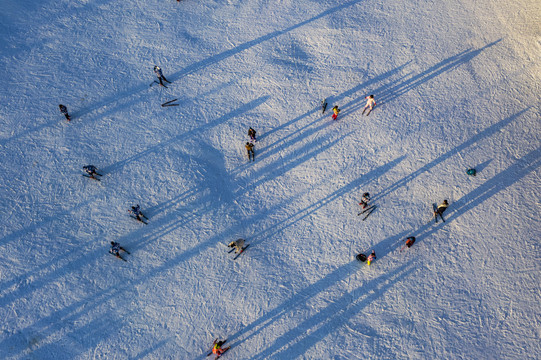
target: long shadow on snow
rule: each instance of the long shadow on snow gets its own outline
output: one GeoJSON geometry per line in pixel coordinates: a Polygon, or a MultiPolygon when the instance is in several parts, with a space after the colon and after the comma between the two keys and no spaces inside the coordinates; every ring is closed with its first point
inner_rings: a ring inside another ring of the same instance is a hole
{"type": "MultiPolygon", "coordinates": [[[[191,248],[170,259],[166,259],[160,264],[138,277],[134,278],[128,283],[120,282],[103,290],[90,293],[85,297],[69,305],[56,310],[16,333],[4,339],[0,344],[0,358],[8,358],[28,350],[28,343],[26,333],[39,334],[41,339],[46,339],[56,333],[76,323],[79,318],[84,316],[105,303],[121,297],[124,293],[129,292],[139,285],[143,284],[157,276],[161,276],[170,269],[198,255],[206,249],[214,245],[224,237],[224,233],[220,233],[201,243],[196,244],[191,248]],[[22,344],[18,348],[15,344],[22,344]]],[[[56,269],[31,290],[43,287],[45,283],[58,278],[62,275],[72,273],[72,269],[78,269],[101,257],[111,258],[112,263],[120,266],[124,263],[107,254],[107,245],[104,241],[104,247],[91,252],[82,249],[79,256],[73,258],[70,263],[60,268],[56,269]]],[[[29,293],[22,292],[18,294],[11,294],[9,301],[14,301],[17,297],[25,298],[29,293]]],[[[121,241],[129,250],[137,247],[135,243],[121,241]]],[[[145,228],[141,227],[137,232],[146,233],[145,228]]],[[[132,252],[131,258],[136,257],[138,252],[132,252]]],[[[132,233],[121,238],[133,237],[132,233]]],[[[140,243],[148,238],[141,237],[140,243]]],[[[38,346],[32,351],[38,351],[38,346]]]]}
{"type": "MultiPolygon", "coordinates": [[[[410,61],[387,72],[371,78],[364,82],[338,95],[331,97],[327,97],[328,104],[335,103],[344,98],[349,96],[373,84],[381,81],[398,73],[412,61],[410,61]]],[[[310,116],[315,113],[319,113],[321,110],[319,106],[285,123],[278,126],[259,136],[259,140],[263,139],[276,132],[286,128],[306,117],[310,116]]],[[[328,108],[325,114],[320,113],[320,117],[314,121],[326,119],[328,120],[331,116],[328,108]]],[[[274,143],[273,145],[277,145],[282,139],[274,143]]],[[[343,116],[342,112],[341,119],[343,116]]]]}
{"type": "MultiPolygon", "coordinates": [[[[54,258],[47,262],[35,267],[21,275],[19,275],[9,280],[0,283],[0,308],[8,294],[1,294],[4,290],[18,283],[27,282],[24,286],[30,286],[34,283],[37,272],[38,273],[50,266],[57,263],[62,260],[69,257],[69,252],[59,258],[54,258]],[[34,281],[28,284],[28,278],[32,273],[34,281]]],[[[42,227],[48,225],[52,222],[60,220],[66,216],[70,215],[73,211],[86,205],[90,202],[89,201],[85,201],[69,209],[62,211],[57,214],[52,215],[45,218],[20,230],[14,232],[0,239],[0,245],[19,238],[23,235],[33,232],[42,227]]]]}
{"type": "MultiPolygon", "coordinates": [[[[450,214],[447,212],[446,222],[438,222],[438,225],[448,226],[452,222],[470,210],[478,206],[488,199],[511,186],[541,166],[541,147],[537,148],[519,159],[512,165],[458,200],[449,206],[450,214]]],[[[433,221],[430,221],[412,234],[420,239],[426,238],[439,230],[439,226],[432,227],[433,221]]]]}
{"type": "MultiPolygon", "coordinates": [[[[407,274],[411,265],[405,264],[389,273],[387,273],[360,286],[354,290],[343,294],[340,298],[334,301],[275,340],[273,344],[255,356],[253,359],[267,359],[277,355],[279,359],[292,359],[304,353],[311,347],[332,332],[345,325],[349,319],[378,298],[401,278],[407,274]],[[320,326],[317,330],[307,335],[310,329],[320,326]],[[288,349],[282,349],[290,344],[288,349]]],[[[259,318],[229,337],[231,341],[231,346],[236,347],[251,338],[256,336],[274,323],[296,312],[319,294],[327,290],[332,286],[344,280],[359,270],[359,261],[353,261],[338,268],[321,279],[301,290],[266,314],[259,318]]]]}
{"type": "Polygon", "coordinates": [[[404,186],[411,181],[422,174],[430,170],[456,153],[463,151],[478,142],[496,133],[526,112],[530,108],[527,108],[497,123],[490,126],[476,135],[472,136],[471,138],[460,145],[446,152],[430,162],[384,189],[374,197],[379,199],[384,197],[404,186]]]}
{"type": "Polygon", "coordinates": [[[194,135],[201,136],[201,133],[253,109],[262,104],[270,97],[268,96],[262,96],[222,116],[215,120],[179,135],[173,137],[168,140],[161,142],[123,160],[117,162],[102,169],[103,172],[108,173],[119,169],[132,162],[152,153],[157,153],[164,148],[175,143],[185,140],[194,135]]]}
{"type": "MultiPolygon", "coordinates": [[[[92,309],[101,305],[113,297],[118,289],[117,287],[111,287],[105,290],[91,294],[67,306],[61,308],[52,312],[47,316],[41,318],[37,321],[0,342],[0,358],[9,358],[25,351],[28,347],[25,334],[39,334],[40,339],[45,339],[57,332],[67,327],[76,323],[78,318],[87,313],[92,309]],[[19,348],[15,345],[22,344],[19,348]]],[[[104,244],[104,248],[89,252],[83,249],[72,259],[68,264],[55,270],[42,279],[28,291],[20,291],[16,294],[11,294],[7,302],[10,302],[20,298],[23,299],[28,298],[32,292],[42,287],[48,282],[74,272],[75,271],[101,257],[110,257],[116,261],[111,255],[106,255],[108,245],[104,244]]],[[[2,307],[5,306],[6,301],[2,301],[2,307]]],[[[129,285],[121,284],[127,288],[129,285]]]]}
{"type": "MultiPolygon", "coordinates": [[[[340,298],[332,302],[326,307],[311,317],[305,320],[281,336],[271,345],[251,359],[294,359],[304,354],[312,347],[330,334],[338,330],[349,322],[351,317],[356,315],[379,298],[387,291],[391,289],[395,284],[410,274],[411,264],[406,263],[388,273],[381,275],[377,278],[373,279],[351,291],[342,295],[340,298]],[[310,330],[318,328],[313,332],[310,330]]],[[[358,266],[358,262],[354,265],[358,266]]]]}
{"type": "Polygon", "coordinates": [[[392,101],[413,89],[435,78],[440,75],[454,70],[466,63],[469,62],[485,50],[499,43],[503,39],[499,39],[480,48],[476,49],[468,49],[444,60],[424,71],[406,80],[401,81],[397,83],[385,85],[378,88],[372,92],[375,96],[376,101],[378,101],[378,107],[392,101]]]}
{"type": "MultiPolygon", "coordinates": [[[[406,156],[404,155],[396,159],[369,172],[345,185],[318,201],[300,210],[284,219],[261,231],[253,235],[254,242],[259,238],[265,239],[271,237],[310,215],[325,206],[351,192],[356,190],[389,171],[400,163],[406,156]]],[[[279,204],[269,210],[269,212],[281,209],[283,205],[279,204]]]]}
{"type": "MultiPolygon", "coordinates": [[[[377,109],[425,83],[443,74],[454,70],[470,61],[488,48],[497,44],[502,39],[500,39],[477,49],[468,49],[446,59],[436,64],[424,71],[416,75],[409,77],[411,73],[401,76],[398,80],[382,85],[375,89],[368,92],[374,94],[377,104],[377,109]]],[[[344,117],[364,107],[364,98],[358,98],[340,106],[342,108],[341,117],[344,117]]],[[[348,96],[365,87],[377,81],[370,81],[352,89],[342,95],[341,98],[348,96]]],[[[376,78],[378,82],[393,74],[398,72],[411,62],[410,61],[390,72],[376,78]]]]}
{"type": "Polygon", "coordinates": [[[324,17],[352,6],[363,1],[361,0],[353,0],[324,11],[317,15],[311,18],[289,27],[282,30],[277,30],[265,35],[244,43],[231,49],[198,62],[187,67],[180,71],[170,75],[170,77],[173,81],[189,74],[193,73],[231,57],[264,42],[285,34],[324,17]]]}

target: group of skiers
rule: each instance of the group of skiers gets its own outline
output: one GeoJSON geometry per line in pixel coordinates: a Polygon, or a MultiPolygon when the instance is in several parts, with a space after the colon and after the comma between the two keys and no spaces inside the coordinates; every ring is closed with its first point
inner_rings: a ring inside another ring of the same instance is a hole
{"type": "MultiPolygon", "coordinates": [[[[254,148],[256,141],[256,132],[251,126],[248,130],[249,141],[246,142],[245,146],[249,160],[255,161],[255,155],[254,148]]],[[[133,218],[146,224],[148,219],[142,212],[139,203],[128,211],[133,218]]],[[[215,354],[217,359],[231,347],[221,348],[226,341],[216,339],[213,344],[211,354],[215,354]]],[[[240,255],[246,248],[244,239],[238,239],[229,243],[227,246],[233,249],[229,252],[235,251],[235,254],[240,255]]],[[[117,242],[111,241],[111,246],[110,253],[120,259],[126,261],[121,255],[120,252],[130,253],[117,242]]],[[[94,165],[88,165],[83,167],[86,176],[99,181],[98,176],[102,176],[94,165]]],[[[360,261],[365,262],[369,265],[377,259],[375,250],[372,250],[368,256],[362,253],[359,254],[355,257],[360,261]]],[[[158,80],[154,83],[157,83],[161,86],[166,87],[164,83],[172,83],[165,78],[160,67],[154,66],[153,70],[158,80]]],[[[446,199],[438,207],[434,209],[434,218],[437,220],[438,215],[444,222],[443,215],[449,204],[446,199]]],[[[368,116],[376,104],[373,94],[365,97],[367,101],[362,113],[363,116],[368,109],[367,116],[368,116]]],[[[362,195],[361,201],[359,203],[363,210],[371,210],[367,208],[370,201],[370,194],[367,192],[362,195]]],[[[67,121],[72,121],[66,106],[60,104],[59,108],[62,114],[66,117],[67,121]]],[[[333,112],[332,119],[336,121],[341,110],[337,105],[332,108],[333,112]]],[[[415,241],[415,237],[407,237],[405,244],[401,250],[405,247],[411,247],[415,241]]],[[[324,99],[322,103],[322,111],[324,112],[327,105],[324,99]]]]}
{"type": "MultiPolygon", "coordinates": [[[[362,115],[364,115],[366,111],[367,109],[368,111],[366,115],[368,116],[372,110],[376,105],[375,98],[374,100],[374,95],[369,95],[364,98],[368,100],[367,101],[362,113],[362,115]]],[[[332,108],[333,112],[332,119],[337,121],[338,114],[339,114],[341,110],[339,109],[338,105],[336,105],[332,108]]],[[[327,101],[323,100],[322,105],[322,112],[324,112],[327,105],[327,101]]]]}
{"type": "MultiPolygon", "coordinates": [[[[433,220],[434,218],[437,223],[438,215],[445,223],[445,219],[443,218],[443,214],[449,205],[448,200],[444,200],[439,206],[434,205],[433,220]]],[[[369,266],[376,258],[376,254],[374,249],[368,257],[363,253],[356,254],[356,259],[362,262],[366,261],[369,266]]],[[[366,191],[362,196],[361,200],[359,204],[363,209],[367,208],[370,201],[370,194],[366,191]]],[[[406,247],[410,248],[416,240],[416,238],[412,236],[405,239],[405,245],[399,250],[402,251],[406,247]]],[[[361,215],[364,211],[360,213],[361,215]]]]}

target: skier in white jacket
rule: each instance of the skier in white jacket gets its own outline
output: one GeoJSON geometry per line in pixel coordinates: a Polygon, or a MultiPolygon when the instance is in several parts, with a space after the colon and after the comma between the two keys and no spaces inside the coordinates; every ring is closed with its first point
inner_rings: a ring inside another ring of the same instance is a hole
{"type": "Polygon", "coordinates": [[[367,115],[368,116],[371,111],[376,104],[375,100],[374,99],[374,95],[370,95],[364,98],[367,99],[367,102],[362,113],[364,116],[365,111],[369,108],[367,115]]]}

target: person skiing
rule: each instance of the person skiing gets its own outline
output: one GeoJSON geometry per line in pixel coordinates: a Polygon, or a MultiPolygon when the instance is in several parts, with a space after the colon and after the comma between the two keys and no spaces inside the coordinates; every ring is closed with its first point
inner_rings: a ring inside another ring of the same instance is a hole
{"type": "Polygon", "coordinates": [[[416,239],[415,237],[409,237],[406,239],[405,246],[407,246],[409,248],[413,245],[416,239]]]}
{"type": "Polygon", "coordinates": [[[87,166],[83,166],[83,168],[88,175],[87,176],[94,179],[99,180],[95,175],[97,175],[101,176],[101,174],[97,173],[97,169],[95,166],[91,165],[85,165],[87,166]]]}
{"type": "Polygon", "coordinates": [[[362,206],[362,209],[365,209],[367,207],[368,203],[370,200],[370,196],[368,192],[365,192],[362,197],[361,202],[358,204],[362,206]]]}
{"type": "Polygon", "coordinates": [[[223,348],[222,349],[222,345],[226,342],[221,340],[219,341],[216,339],[213,344],[212,353],[216,355],[215,360],[217,359],[231,347],[223,348]]]}
{"type": "Polygon", "coordinates": [[[367,102],[363,110],[362,114],[364,115],[365,111],[369,108],[367,115],[368,116],[371,111],[376,104],[375,100],[374,99],[374,95],[370,95],[364,98],[367,99],[367,102]]]}
{"type": "Polygon", "coordinates": [[[372,250],[372,253],[368,256],[367,260],[367,264],[370,265],[372,261],[376,260],[376,255],[375,250],[372,250]]]}
{"type": "Polygon", "coordinates": [[[110,253],[114,255],[118,258],[123,260],[126,261],[125,259],[120,256],[120,251],[123,251],[127,253],[128,254],[130,254],[127,250],[120,246],[121,245],[117,242],[111,241],[111,248],[109,251],[110,253]]]}
{"type": "Polygon", "coordinates": [[[251,143],[252,142],[256,142],[256,131],[252,128],[250,127],[248,131],[248,134],[250,138],[251,143]]]}
{"type": "Polygon", "coordinates": [[[248,142],[246,142],[245,148],[246,148],[248,155],[249,160],[252,159],[252,161],[255,161],[255,156],[254,149],[253,151],[254,145],[252,143],[248,142]]]}
{"type": "Polygon", "coordinates": [[[172,83],[166,79],[162,72],[162,70],[160,67],[156,66],[154,66],[154,71],[158,79],[161,86],[165,87],[165,84],[164,86],[163,81],[165,81],[168,83],[172,83]]]}
{"type": "Polygon", "coordinates": [[[146,216],[141,212],[139,203],[135,206],[132,206],[130,210],[127,211],[132,214],[138,221],[144,222],[143,217],[146,219],[146,216]]]}
{"type": "Polygon", "coordinates": [[[68,113],[67,107],[61,104],[60,103],[59,108],[61,113],[66,117],[67,121],[70,121],[71,119],[69,114],[68,113]]]}
{"type": "Polygon", "coordinates": [[[449,205],[447,200],[444,200],[437,208],[434,212],[434,217],[438,218],[436,217],[439,215],[442,219],[444,221],[442,214],[443,214],[449,205]]]}
{"type": "Polygon", "coordinates": [[[244,239],[238,239],[235,241],[233,241],[228,244],[228,247],[236,249],[235,250],[235,254],[238,254],[243,251],[243,249],[245,241],[244,239]]]}
{"type": "Polygon", "coordinates": [[[338,115],[341,110],[339,109],[337,105],[332,108],[333,112],[332,119],[335,120],[336,120],[338,115]]]}

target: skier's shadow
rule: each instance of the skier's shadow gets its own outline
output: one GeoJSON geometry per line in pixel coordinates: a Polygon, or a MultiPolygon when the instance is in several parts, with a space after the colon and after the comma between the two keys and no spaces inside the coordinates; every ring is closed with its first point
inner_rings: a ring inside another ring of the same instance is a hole
{"type": "Polygon", "coordinates": [[[399,97],[442,74],[455,70],[460,66],[470,61],[485,50],[499,43],[503,39],[499,39],[478,49],[468,49],[446,59],[424,71],[407,79],[402,80],[394,83],[384,85],[372,91],[371,94],[374,94],[379,107],[394,100],[399,97]]]}
{"type": "Polygon", "coordinates": [[[233,48],[207,58],[191,65],[177,72],[170,75],[169,78],[173,81],[185,76],[191,74],[225,60],[262,43],[293,31],[303,26],[345,9],[361,2],[363,0],[353,0],[323,11],[317,15],[282,30],[277,30],[237,46],[233,48]]]}
{"type": "MultiPolygon", "coordinates": [[[[450,204],[449,208],[446,213],[445,222],[437,223],[443,226],[447,225],[493,196],[511,186],[541,166],[541,146],[517,160],[513,165],[512,165],[458,200],[450,204]]],[[[430,236],[440,229],[440,226],[433,227],[426,225],[416,231],[413,235],[422,239],[430,236]]]]}
{"type": "Polygon", "coordinates": [[[378,195],[380,197],[384,197],[404,186],[422,174],[429,171],[455,154],[462,151],[466,150],[467,148],[496,133],[530,109],[527,108],[501,121],[490,126],[472,137],[460,145],[444,153],[425,165],[382,190],[378,195]]]}
{"type": "MultiPolygon", "coordinates": [[[[398,165],[406,156],[404,155],[372,170],[338,189],[316,202],[287,216],[287,217],[256,233],[252,237],[255,242],[262,241],[258,239],[267,239],[282,231],[300,221],[324,206],[328,205],[332,202],[342,198],[348,193],[355,191],[365,184],[367,184],[373,180],[378,178],[398,165]]],[[[277,204],[275,207],[270,209],[267,214],[283,209],[283,204],[277,204]]],[[[291,198],[286,201],[290,202],[291,198]]],[[[257,220],[257,217],[253,220],[257,220]]]]}

